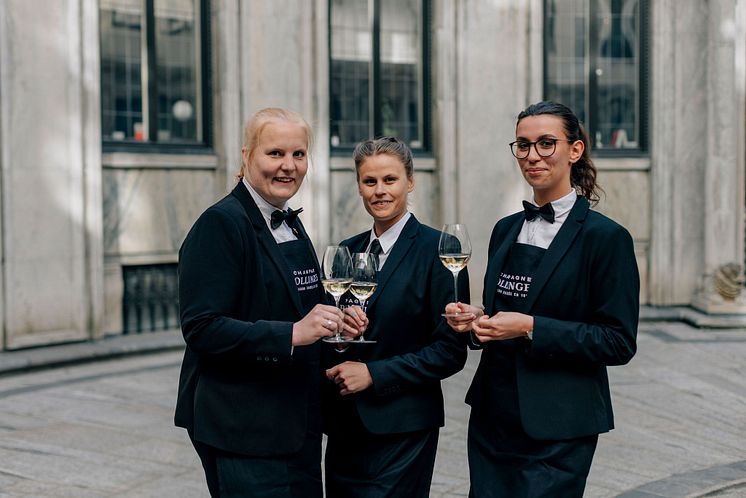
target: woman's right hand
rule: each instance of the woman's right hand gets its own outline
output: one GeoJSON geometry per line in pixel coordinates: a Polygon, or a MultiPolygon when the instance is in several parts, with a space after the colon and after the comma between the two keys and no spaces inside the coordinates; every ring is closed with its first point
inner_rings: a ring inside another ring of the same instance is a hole
{"type": "Polygon", "coordinates": [[[292,346],[301,346],[311,344],[315,342],[320,338],[334,335],[339,327],[342,327],[344,318],[343,312],[334,306],[317,304],[304,318],[293,324],[292,335],[292,346]]]}
{"type": "Polygon", "coordinates": [[[457,332],[471,332],[474,320],[475,320],[484,314],[481,308],[465,303],[456,302],[447,304],[445,308],[446,318],[447,322],[452,329],[457,332]]]}

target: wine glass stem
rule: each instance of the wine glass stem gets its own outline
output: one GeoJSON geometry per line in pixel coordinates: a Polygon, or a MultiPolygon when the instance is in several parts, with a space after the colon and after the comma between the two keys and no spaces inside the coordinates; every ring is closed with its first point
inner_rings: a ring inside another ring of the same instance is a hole
{"type": "MultiPolygon", "coordinates": [[[[342,339],[341,338],[341,332],[339,328],[339,326],[337,326],[337,329],[335,337],[338,340],[342,339]]],[[[335,301],[335,305],[339,310],[339,301],[341,296],[333,296],[335,301]]]]}
{"type": "MultiPolygon", "coordinates": [[[[364,310],[365,310],[365,305],[367,301],[367,298],[360,303],[360,307],[364,310]]],[[[361,333],[358,339],[358,341],[363,341],[365,340],[363,336],[364,333],[361,333]]]]}
{"type": "Polygon", "coordinates": [[[456,273],[453,273],[454,281],[454,302],[458,302],[457,291],[457,284],[458,272],[454,272],[456,273]]]}

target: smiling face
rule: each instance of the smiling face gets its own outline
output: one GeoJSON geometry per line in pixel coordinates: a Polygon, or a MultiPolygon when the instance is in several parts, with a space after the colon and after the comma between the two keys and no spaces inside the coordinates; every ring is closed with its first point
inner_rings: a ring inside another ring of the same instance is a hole
{"type": "Polygon", "coordinates": [[[516,141],[535,142],[545,139],[557,139],[554,153],[548,157],[540,157],[533,145],[529,148],[529,153],[526,158],[517,160],[522,173],[528,184],[532,187],[535,201],[540,205],[556,200],[568,194],[572,189],[570,178],[572,165],[582,156],[584,145],[581,140],[568,143],[562,119],[556,116],[547,114],[542,114],[525,117],[519,121],[516,128],[516,141]]]}
{"type": "Polygon", "coordinates": [[[250,152],[246,147],[242,147],[243,174],[249,183],[261,197],[274,206],[281,208],[298,190],[306,174],[308,166],[307,159],[308,139],[307,130],[299,124],[283,120],[274,120],[267,123],[261,131],[255,145],[250,152]]]}
{"type": "Polygon", "coordinates": [[[412,176],[407,176],[405,166],[399,159],[392,155],[383,153],[367,157],[360,165],[357,171],[359,192],[362,198],[365,209],[374,219],[374,227],[376,234],[380,235],[402,218],[407,210],[408,193],[413,191],[414,185],[414,180],[412,176]]]}

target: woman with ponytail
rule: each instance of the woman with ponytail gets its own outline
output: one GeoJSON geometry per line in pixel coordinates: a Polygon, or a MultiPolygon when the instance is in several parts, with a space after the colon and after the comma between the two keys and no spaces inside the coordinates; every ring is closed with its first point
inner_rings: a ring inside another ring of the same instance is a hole
{"type": "Polygon", "coordinates": [[[596,170],[590,158],[587,136],[574,113],[562,104],[541,101],[528,107],[518,116],[515,141],[509,145],[525,180],[533,189],[533,203],[524,201],[524,210],[500,220],[494,227],[489,246],[483,298],[484,310],[459,302],[445,306],[449,324],[456,332],[469,332],[473,349],[484,349],[466,400],[471,406],[468,446],[471,486],[470,497],[582,497],[599,434],[611,430],[614,425],[606,366],[627,364],[635,353],[639,306],[639,276],[631,237],[625,228],[590,208],[598,202],[600,189],[596,183],[596,170]]]}

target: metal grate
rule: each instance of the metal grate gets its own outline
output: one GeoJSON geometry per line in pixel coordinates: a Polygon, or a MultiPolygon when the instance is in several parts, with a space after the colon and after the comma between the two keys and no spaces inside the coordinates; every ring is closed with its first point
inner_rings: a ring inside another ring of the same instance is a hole
{"type": "Polygon", "coordinates": [[[123,334],[162,330],[178,327],[178,291],[177,264],[160,264],[123,266],[124,291],[123,296],[123,334]]]}

